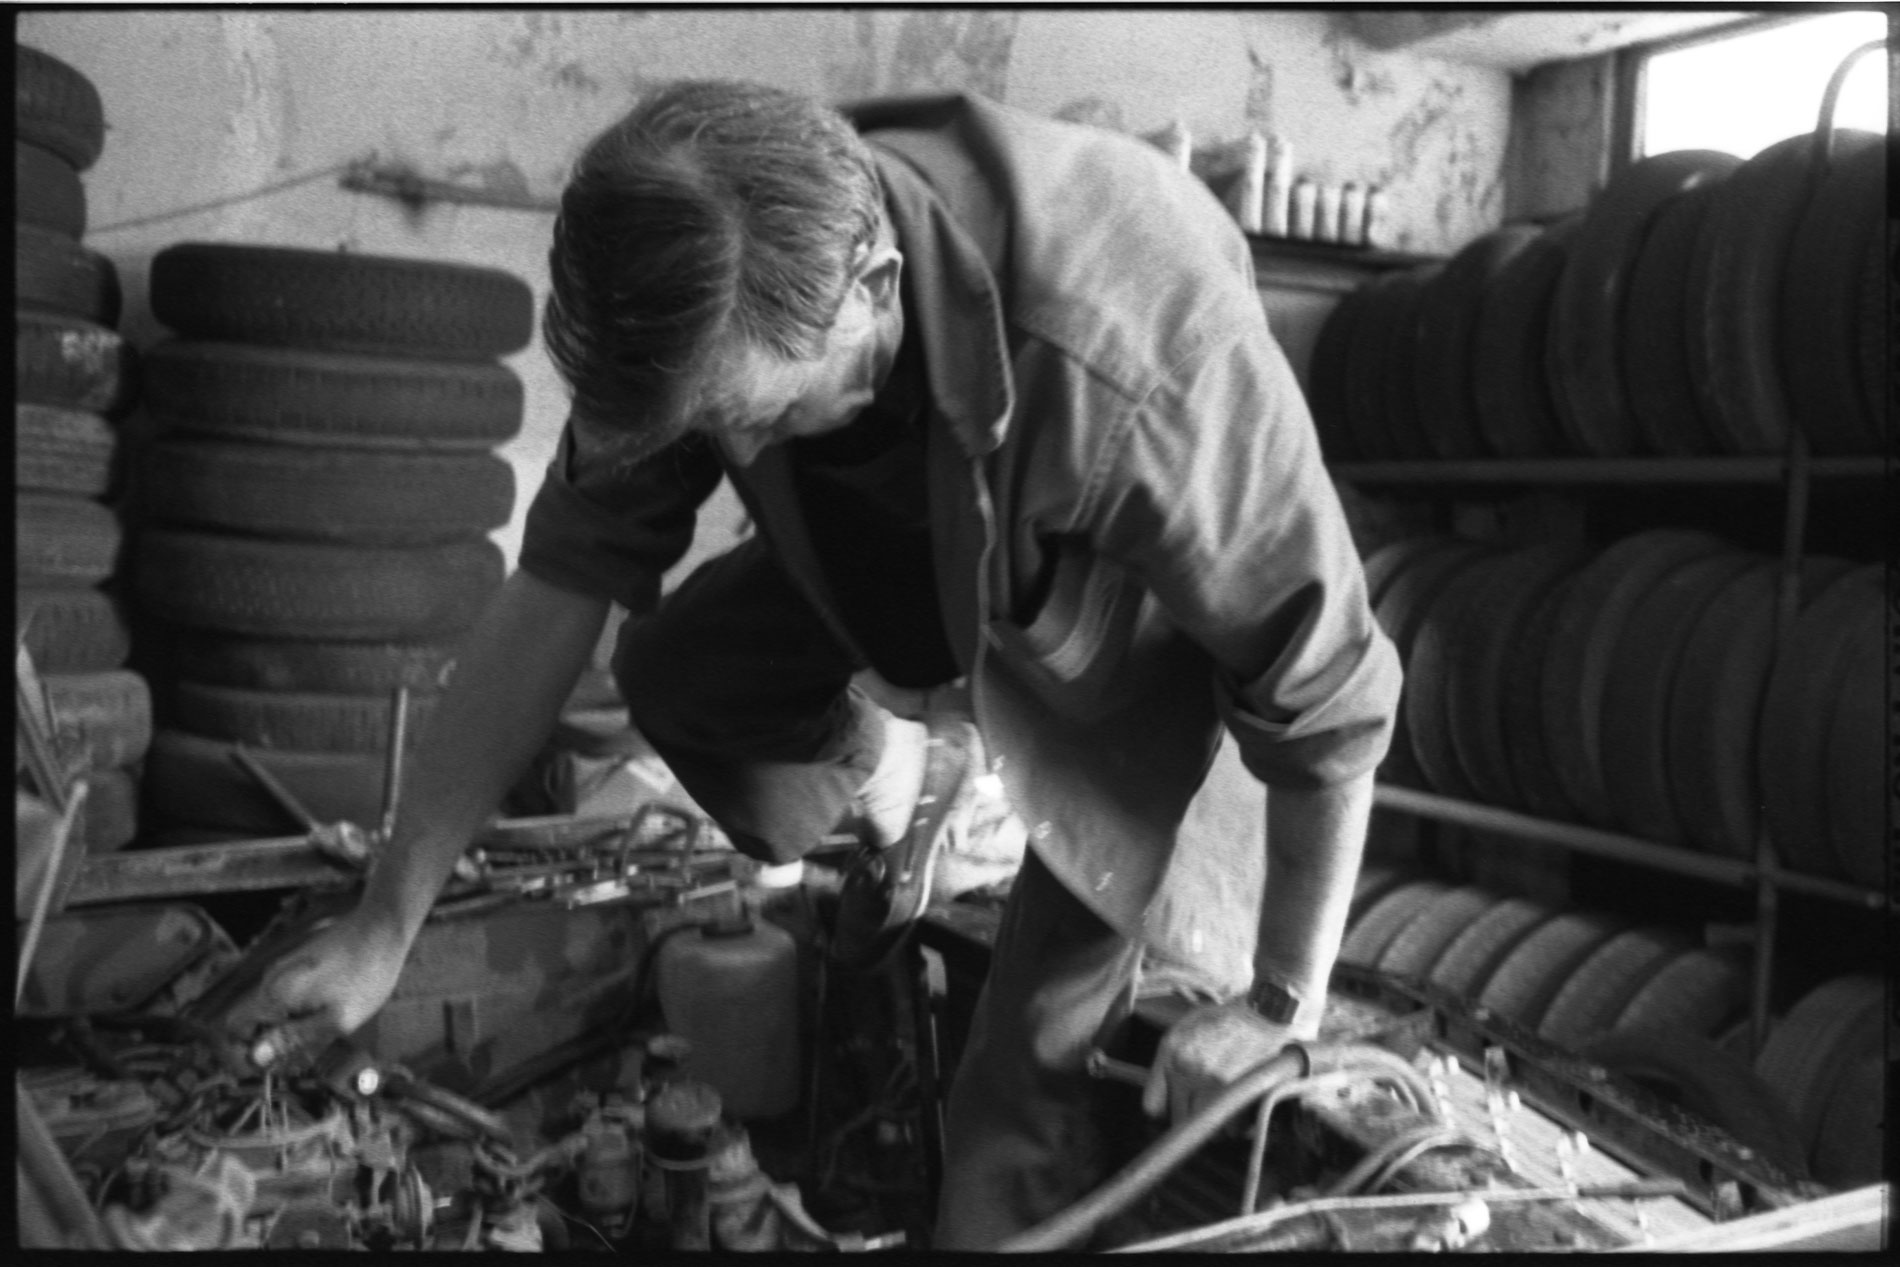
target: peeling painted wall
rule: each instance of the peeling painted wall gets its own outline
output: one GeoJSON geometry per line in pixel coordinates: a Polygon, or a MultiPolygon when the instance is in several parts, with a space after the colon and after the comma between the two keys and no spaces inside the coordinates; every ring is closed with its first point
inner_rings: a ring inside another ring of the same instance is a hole
{"type": "MultiPolygon", "coordinates": [[[[1413,250],[1448,251],[1499,222],[1511,92],[1504,72],[1366,48],[1343,14],[1311,10],[825,9],[797,7],[765,10],[148,10],[21,12],[17,38],[71,62],[99,85],[110,127],[104,157],[86,177],[95,229],[88,244],[114,258],[127,284],[126,332],[141,345],[162,336],[144,301],[151,254],[181,239],[236,240],[461,260],[512,270],[545,295],[546,214],[447,204],[413,209],[339,188],[337,169],[366,156],[401,161],[423,175],[554,197],[577,150],[650,83],[683,75],[752,78],[829,98],[970,88],[1032,111],[1140,133],[1181,118],[1199,143],[1231,139],[1253,128],[1276,130],[1295,146],[1298,166],[1318,179],[1385,184],[1393,193],[1398,243],[1413,250]]],[[[523,434],[505,449],[519,479],[516,520],[497,537],[513,560],[524,512],[565,416],[565,391],[537,348],[511,358],[528,387],[523,434]]],[[[728,546],[739,520],[729,500],[704,522],[692,559],[728,546]]]]}

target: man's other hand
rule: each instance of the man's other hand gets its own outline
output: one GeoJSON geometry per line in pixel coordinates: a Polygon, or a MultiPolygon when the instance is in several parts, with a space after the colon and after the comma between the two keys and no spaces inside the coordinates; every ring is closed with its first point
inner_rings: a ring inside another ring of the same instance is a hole
{"type": "Polygon", "coordinates": [[[226,1030],[246,1047],[252,1063],[264,1069],[307,1061],[331,1042],[358,1029],[380,1010],[394,991],[409,948],[399,929],[386,921],[352,912],[316,933],[272,964],[255,990],[231,1009],[225,1020],[226,1030]]]}
{"type": "Polygon", "coordinates": [[[1275,1054],[1288,1043],[1316,1036],[1266,1019],[1244,1002],[1202,1005],[1186,1013],[1162,1038],[1143,1094],[1143,1107],[1150,1116],[1160,1116],[1165,1109],[1172,1124],[1188,1120],[1246,1072],[1275,1054]]]}

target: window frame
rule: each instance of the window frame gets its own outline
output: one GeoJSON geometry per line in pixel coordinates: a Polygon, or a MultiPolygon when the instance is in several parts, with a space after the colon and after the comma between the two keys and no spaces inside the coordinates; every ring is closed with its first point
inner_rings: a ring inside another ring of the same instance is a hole
{"type": "Polygon", "coordinates": [[[1612,108],[1612,140],[1609,166],[1612,177],[1643,157],[1638,151],[1645,118],[1647,62],[1654,56],[1860,8],[1856,5],[1838,6],[1792,5],[1720,25],[1635,44],[1616,51],[1612,108]]]}

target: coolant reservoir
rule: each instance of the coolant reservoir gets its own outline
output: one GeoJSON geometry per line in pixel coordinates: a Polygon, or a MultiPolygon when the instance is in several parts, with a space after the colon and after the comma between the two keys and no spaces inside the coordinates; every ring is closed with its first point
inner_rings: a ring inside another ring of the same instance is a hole
{"type": "Polygon", "coordinates": [[[773,1117],[797,1107],[800,1083],[796,942],[784,929],[741,913],[672,937],[660,948],[658,983],[661,1006],[668,1028],[691,1044],[681,1073],[709,1084],[718,1091],[730,1116],[742,1120],[773,1117]]]}

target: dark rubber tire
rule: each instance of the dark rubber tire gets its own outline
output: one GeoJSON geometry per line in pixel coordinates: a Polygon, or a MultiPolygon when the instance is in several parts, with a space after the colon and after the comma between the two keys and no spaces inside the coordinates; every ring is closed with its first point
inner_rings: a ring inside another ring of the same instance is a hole
{"type": "Polygon", "coordinates": [[[1753,857],[1759,830],[1761,794],[1753,758],[1758,742],[1760,712],[1773,656],[1774,625],[1780,562],[1766,560],[1737,576],[1717,594],[1689,632],[1664,714],[1666,764],[1675,814],[1692,845],[1705,852],[1744,859],[1753,857]]]}
{"type": "Polygon", "coordinates": [[[1589,956],[1559,988],[1538,1024],[1539,1036],[1566,1050],[1576,1050],[1585,1042],[1615,1028],[1616,1022],[1635,994],[1661,966],[1690,948],[1685,937],[1671,928],[1646,926],[1629,929],[1610,939],[1589,956]]]}
{"type": "Polygon", "coordinates": [[[1438,894],[1419,916],[1409,921],[1387,945],[1378,959],[1377,966],[1381,972],[1416,980],[1424,980],[1440,956],[1459,934],[1498,900],[1495,894],[1481,888],[1465,886],[1438,894]]]}
{"type": "Polygon", "coordinates": [[[1720,539],[1706,532],[1661,528],[1618,540],[1577,573],[1553,623],[1541,673],[1540,710],[1551,768],[1571,804],[1589,820],[1603,826],[1613,821],[1610,796],[1603,768],[1601,730],[1603,699],[1617,644],[1642,598],[1672,569],[1725,548],[1720,539]]]}
{"type": "Polygon", "coordinates": [[[1361,456],[1355,446],[1347,399],[1349,375],[1347,358],[1354,331],[1365,310],[1367,290],[1363,286],[1342,296],[1328,314],[1315,340],[1308,376],[1310,406],[1325,459],[1330,462],[1352,461],[1361,456]]]}
{"type": "Polygon", "coordinates": [[[1522,807],[1528,798],[1516,787],[1509,752],[1516,739],[1505,727],[1504,677],[1509,653],[1523,641],[1523,626],[1540,599],[1582,563],[1581,551],[1568,545],[1548,543],[1511,552],[1491,565],[1490,582],[1473,597],[1457,628],[1446,695],[1448,730],[1459,768],[1464,771],[1477,795],[1489,804],[1522,807]]]}
{"type": "Polygon", "coordinates": [[[1553,998],[1583,963],[1622,930],[1617,920],[1597,913],[1566,912],[1542,924],[1514,946],[1485,983],[1479,995],[1479,1005],[1532,1031],[1537,1029],[1553,998]]]}
{"type": "Polygon", "coordinates": [[[1900,407],[1893,393],[1891,331],[1900,325],[1900,265],[1900,221],[1890,217],[1886,223],[1885,242],[1877,232],[1868,241],[1868,252],[1857,283],[1858,313],[1856,328],[1860,386],[1866,416],[1874,420],[1879,429],[1879,443],[1883,453],[1894,431],[1893,415],[1900,407]]]}
{"type": "MultiPolygon", "coordinates": [[[[1445,585],[1492,554],[1477,543],[1446,537],[1435,539],[1436,544],[1407,563],[1385,586],[1375,606],[1375,617],[1394,644],[1407,673],[1411,674],[1415,641],[1432,603],[1445,585]]],[[[1411,706],[1406,694],[1402,694],[1395,717],[1390,749],[1380,768],[1380,778],[1413,786],[1424,786],[1427,779],[1414,754],[1408,718],[1411,706]]]]}
{"type": "Polygon", "coordinates": [[[1520,941],[1555,915],[1553,911],[1531,899],[1513,897],[1496,902],[1462,930],[1441,953],[1428,972],[1428,984],[1461,999],[1472,1000],[1478,996],[1497,967],[1520,941]]]}
{"type": "Polygon", "coordinates": [[[1703,419],[1690,365],[1688,342],[1690,269],[1718,184],[1698,185],[1670,200],[1651,221],[1629,285],[1628,312],[1619,340],[1631,409],[1646,451],[1667,456],[1696,456],[1719,451],[1714,426],[1703,419]]]}
{"type": "Polygon", "coordinates": [[[1595,456],[1622,456],[1638,451],[1639,437],[1618,351],[1626,317],[1626,306],[1645,233],[1658,210],[1670,197],[1702,184],[1719,182],[1741,163],[1735,156],[1711,150],[1682,150],[1648,156],[1624,168],[1591,203],[1559,282],[1551,307],[1546,367],[1564,431],[1574,449],[1595,456]]]}
{"type": "Polygon", "coordinates": [[[1350,905],[1349,924],[1356,921],[1363,912],[1386,894],[1415,878],[1402,868],[1372,864],[1363,866],[1355,880],[1354,894],[1350,905]]]}
{"type": "Polygon", "coordinates": [[[1884,234],[1883,202],[1887,185],[1886,147],[1875,133],[1853,130],[1836,131],[1832,163],[1801,219],[1789,253],[1776,332],[1781,369],[1792,415],[1819,454],[1879,453],[1882,427],[1878,415],[1869,415],[1859,381],[1859,284],[1870,243],[1884,234]]]}
{"type": "MultiPolygon", "coordinates": [[[[153,828],[194,827],[245,832],[260,836],[295,836],[303,830],[234,759],[235,745],[161,728],[154,738],[145,773],[145,808],[153,828]]],[[[361,754],[308,753],[259,750],[252,755],[320,822],[350,821],[367,827],[381,822],[384,771],[382,758],[361,754]]]]}
{"type": "Polygon", "coordinates": [[[369,545],[414,545],[446,542],[480,535],[507,523],[514,499],[513,469],[507,462],[487,454],[432,454],[334,450],[173,438],[146,446],[141,473],[142,508],[153,522],[213,528],[281,539],[369,545]]]}
{"type": "Polygon", "coordinates": [[[1506,649],[1502,672],[1499,725],[1511,741],[1506,745],[1506,764],[1511,783],[1526,813],[1559,821],[1582,821],[1588,816],[1572,802],[1556,772],[1548,740],[1542,701],[1542,680],[1559,616],[1576,582],[1576,572],[1563,575],[1530,607],[1513,642],[1506,649]]]}
{"type": "Polygon", "coordinates": [[[40,674],[53,718],[55,734],[62,750],[83,755],[86,769],[99,770],[130,766],[143,759],[150,745],[153,731],[152,696],[144,677],[124,668],[97,672],[40,674]]]}
{"type": "Polygon", "coordinates": [[[1713,1039],[1742,1016],[1747,1006],[1748,976],[1745,964],[1738,957],[1695,947],[1677,955],[1657,967],[1630,997],[1611,1028],[1666,1026],[1713,1039]]]}
{"type": "Polygon", "coordinates": [[[1773,664],[1764,695],[1755,761],[1769,831],[1783,865],[1808,874],[1835,878],[1843,875],[1829,839],[1828,737],[1850,659],[1857,645],[1878,647],[1885,634],[1884,571],[1877,565],[1853,571],[1816,594],[1801,610],[1773,664]]]}
{"type": "Polygon", "coordinates": [[[458,633],[471,625],[504,575],[500,550],[486,539],[412,548],[364,548],[261,540],[169,529],[151,529],[141,534],[137,571],[140,598],[149,614],[186,627],[260,636],[352,641],[427,641],[458,633]]]}
{"type": "Polygon", "coordinates": [[[526,345],[533,329],[533,300],[526,282],[502,271],[438,261],[229,243],[183,243],[166,248],[153,258],[150,284],[153,313],[171,329],[194,338],[295,346],[320,350],[452,359],[485,359],[517,351],[526,345]]]}
{"type": "Polygon", "coordinates": [[[1673,569],[1642,597],[1616,644],[1604,691],[1601,736],[1602,767],[1618,822],[1629,832],[1649,841],[1687,845],[1689,838],[1674,805],[1666,742],[1670,699],[1683,666],[1690,633],[1724,588],[1759,561],[1760,556],[1728,549],[1673,569]]]}
{"type": "Polygon", "coordinates": [[[139,834],[138,809],[139,781],[130,769],[116,768],[88,773],[87,799],[81,811],[77,837],[88,855],[100,855],[117,851],[134,842],[139,834]]]}
{"type": "Polygon", "coordinates": [[[81,318],[109,327],[117,325],[121,307],[121,291],[116,268],[109,259],[63,234],[26,223],[15,223],[15,304],[81,318]]]}
{"type": "Polygon", "coordinates": [[[75,239],[82,237],[87,225],[87,204],[84,183],[70,162],[50,150],[23,140],[16,140],[15,193],[15,214],[19,221],[75,239]]]}
{"type": "Polygon", "coordinates": [[[1516,254],[1495,277],[1482,299],[1474,339],[1474,387],[1480,430],[1490,451],[1502,457],[1546,457],[1563,455],[1567,449],[1550,384],[1544,369],[1549,309],[1570,248],[1581,225],[1580,214],[1551,226],[1516,254]]]}
{"type": "Polygon", "coordinates": [[[1861,1055],[1846,1063],[1829,1094],[1810,1155],[1810,1170],[1817,1181],[1843,1191],[1881,1182],[1886,1164],[1885,1131],[1890,1115],[1870,1113],[1868,1105],[1893,1103],[1888,1080],[1889,1061],[1878,1053],[1861,1055]]]}
{"type": "Polygon", "coordinates": [[[116,431],[100,416],[92,412],[31,404],[15,404],[15,429],[16,489],[58,493],[85,498],[102,498],[112,487],[118,439],[116,431]]]}
{"type": "Polygon", "coordinates": [[[105,126],[102,105],[97,89],[86,76],[54,56],[16,43],[15,137],[52,151],[83,172],[97,160],[103,148],[105,126]]]}
{"type": "Polygon", "coordinates": [[[1855,883],[1877,891],[1887,889],[1890,840],[1887,821],[1892,771],[1887,749],[1891,723],[1886,697],[1889,671],[1883,638],[1862,636],[1850,643],[1826,735],[1825,766],[1826,835],[1838,871],[1855,883]]]}
{"type": "Polygon", "coordinates": [[[1472,613],[1510,556],[1493,555],[1457,572],[1433,595],[1423,613],[1406,662],[1405,716],[1411,753],[1424,775],[1427,790],[1470,801],[1478,797],[1473,774],[1459,759],[1452,735],[1453,668],[1463,651],[1464,640],[1473,623],[1472,613]]]}
{"type": "Polygon", "coordinates": [[[1490,286],[1512,261],[1541,236],[1541,230],[1527,225],[1509,225],[1481,236],[1457,253],[1424,289],[1416,315],[1417,387],[1425,434],[1435,456],[1444,459],[1473,458],[1490,453],[1479,424],[1476,394],[1476,335],[1482,302],[1490,286]]]}
{"type": "Polygon", "coordinates": [[[1802,1139],[1810,1150],[1816,1142],[1830,1091],[1841,1069],[1858,1056],[1883,1052],[1886,987],[1881,978],[1868,974],[1852,974],[1831,979],[1807,993],[1774,1025],[1754,1062],[1756,1074],[1779,1094],[1790,1110],[1802,1139]]]}
{"type": "MultiPolygon", "coordinates": [[[[180,681],[167,692],[169,724],[196,735],[244,744],[252,748],[314,752],[379,754],[387,752],[392,720],[392,702],[390,696],[261,691],[180,681]]],[[[408,702],[406,737],[409,750],[417,744],[436,701],[434,695],[411,695],[408,702]]]]}
{"type": "Polygon", "coordinates": [[[116,601],[101,590],[85,588],[24,588],[16,590],[16,628],[25,629],[25,644],[39,673],[84,673],[113,669],[124,665],[130,653],[130,633],[116,601]]]}
{"type": "Polygon", "coordinates": [[[350,695],[384,695],[400,686],[416,693],[436,693],[446,688],[455,664],[456,646],[453,642],[411,644],[301,641],[245,637],[177,629],[166,636],[166,660],[179,678],[216,686],[262,691],[350,695]]]}
{"type": "Polygon", "coordinates": [[[1398,539],[1382,545],[1363,559],[1368,604],[1376,607],[1390,584],[1404,569],[1432,552],[1443,549],[1445,539],[1433,536],[1416,536],[1398,539]]]}
{"type": "Polygon", "coordinates": [[[104,580],[115,571],[123,535],[117,517],[103,505],[81,498],[48,493],[28,492],[16,496],[16,577],[22,585],[37,587],[92,586],[104,580]]]}
{"type": "Polygon", "coordinates": [[[1447,891],[1447,886],[1435,881],[1422,880],[1408,883],[1388,893],[1366,908],[1345,933],[1338,956],[1340,962],[1368,967],[1376,966],[1386,949],[1411,921],[1423,915],[1427,909],[1447,891]]]}
{"type": "Polygon", "coordinates": [[[1804,1178],[1808,1169],[1798,1129],[1772,1091],[1744,1062],[1703,1037],[1671,1028],[1624,1029],[1599,1036],[1585,1045],[1581,1055],[1726,1132],[1733,1139],[1759,1153],[1793,1178],[1804,1178]]]}
{"type": "Polygon", "coordinates": [[[1691,368],[1704,418],[1712,423],[1725,451],[1741,454],[1779,454],[1792,427],[1787,395],[1781,376],[1774,332],[1781,305],[1781,281],[1793,240],[1810,196],[1808,176],[1814,138],[1805,133],[1776,142],[1746,162],[1719,185],[1698,241],[1690,279],[1689,347],[1691,368]]]}
{"type": "Polygon", "coordinates": [[[117,332],[85,319],[16,307],[16,401],[74,408],[111,415],[130,402],[133,392],[134,353],[117,332]]]}
{"type": "Polygon", "coordinates": [[[1348,297],[1353,305],[1347,327],[1343,332],[1341,404],[1346,431],[1345,444],[1359,461],[1385,461],[1395,456],[1386,433],[1381,385],[1366,373],[1368,366],[1378,363],[1384,352],[1373,344],[1376,337],[1382,336],[1384,318],[1381,314],[1390,301],[1387,293],[1396,275],[1388,273],[1366,282],[1348,297]]]}
{"type": "Polygon", "coordinates": [[[1390,447],[1389,456],[1403,460],[1430,459],[1435,451],[1419,403],[1419,367],[1418,312],[1427,289],[1443,271],[1443,265],[1433,264],[1413,268],[1399,275],[1392,286],[1383,291],[1387,307],[1383,319],[1385,323],[1377,345],[1382,349],[1382,359],[1370,368],[1382,390],[1384,433],[1390,447]]]}
{"type": "Polygon", "coordinates": [[[410,450],[490,450],[518,433],[523,413],[523,385],[505,365],[481,362],[419,360],[172,339],[154,346],[143,360],[142,397],[147,408],[174,430],[223,438],[301,445],[410,450]]]}

